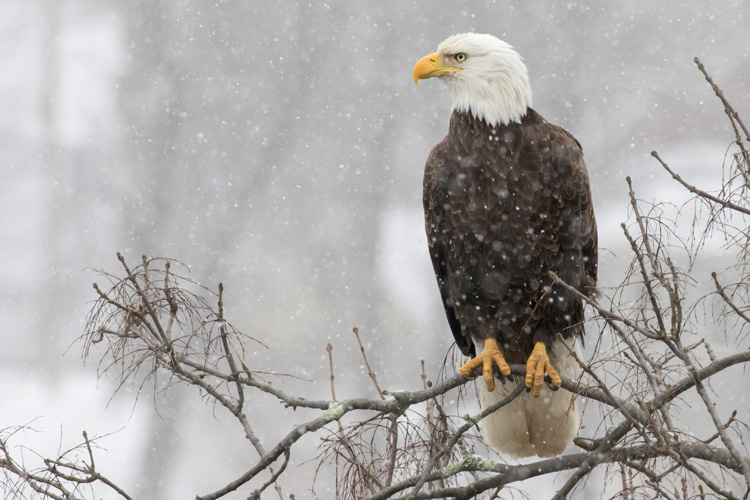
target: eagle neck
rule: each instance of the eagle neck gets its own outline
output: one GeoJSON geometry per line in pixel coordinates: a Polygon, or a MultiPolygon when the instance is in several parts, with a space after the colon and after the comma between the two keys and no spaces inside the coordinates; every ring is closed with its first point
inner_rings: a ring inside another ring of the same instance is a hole
{"type": "Polygon", "coordinates": [[[529,122],[534,122],[539,115],[530,108],[527,108],[527,111],[520,122],[512,122],[505,124],[490,124],[486,120],[476,118],[472,113],[464,111],[454,110],[451,117],[449,129],[449,135],[455,137],[465,136],[468,128],[475,137],[486,137],[495,136],[504,131],[519,127],[529,122]]]}
{"type": "Polygon", "coordinates": [[[515,121],[505,124],[489,124],[486,120],[475,117],[472,113],[458,110],[454,110],[451,116],[449,130],[451,134],[461,131],[465,131],[466,128],[473,129],[478,134],[489,133],[496,134],[501,131],[526,125],[530,125],[545,122],[544,118],[531,108],[527,107],[525,112],[519,121],[515,121]]]}

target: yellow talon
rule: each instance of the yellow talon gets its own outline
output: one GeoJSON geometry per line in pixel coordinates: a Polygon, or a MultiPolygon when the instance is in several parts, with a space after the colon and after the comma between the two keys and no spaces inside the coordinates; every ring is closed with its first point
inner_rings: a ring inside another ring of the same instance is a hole
{"type": "Polygon", "coordinates": [[[492,364],[495,363],[503,376],[509,376],[511,372],[510,368],[499,349],[494,338],[486,339],[483,351],[476,357],[470,360],[459,368],[459,373],[465,376],[469,376],[474,369],[481,365],[483,368],[483,376],[488,391],[493,392],[495,387],[492,364]]]}
{"type": "Polygon", "coordinates": [[[526,364],[526,371],[525,384],[527,388],[532,390],[533,397],[539,397],[540,394],[545,372],[549,375],[552,385],[559,388],[561,385],[561,380],[558,374],[551,364],[547,354],[545,345],[541,342],[537,342],[526,364]]]}

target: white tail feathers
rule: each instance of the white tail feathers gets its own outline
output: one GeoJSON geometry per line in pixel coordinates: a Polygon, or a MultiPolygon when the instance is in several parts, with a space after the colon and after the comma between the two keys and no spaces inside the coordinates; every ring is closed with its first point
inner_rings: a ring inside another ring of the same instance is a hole
{"type": "MultiPolygon", "coordinates": [[[[517,458],[533,456],[548,457],[559,455],[570,445],[577,434],[580,426],[580,415],[574,395],[565,390],[552,391],[544,385],[539,399],[524,392],[512,402],[485,418],[480,424],[485,442],[494,449],[512,458],[517,458]]],[[[555,341],[548,352],[551,363],[560,375],[575,380],[581,375],[581,368],[562,343],[555,341]]],[[[477,379],[480,406],[482,410],[502,400],[515,389],[516,385],[525,383],[516,376],[516,382],[503,385],[498,381],[494,392],[488,392],[482,378],[477,379]]],[[[576,342],[575,346],[576,354],[580,356],[580,351],[576,342]]]]}

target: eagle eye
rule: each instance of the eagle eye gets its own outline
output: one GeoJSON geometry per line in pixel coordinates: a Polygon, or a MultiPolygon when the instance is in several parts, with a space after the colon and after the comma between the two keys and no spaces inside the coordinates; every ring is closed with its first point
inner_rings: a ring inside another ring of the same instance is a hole
{"type": "Polygon", "coordinates": [[[454,55],[454,59],[458,62],[460,63],[465,61],[467,59],[467,55],[464,53],[459,53],[454,55]]]}

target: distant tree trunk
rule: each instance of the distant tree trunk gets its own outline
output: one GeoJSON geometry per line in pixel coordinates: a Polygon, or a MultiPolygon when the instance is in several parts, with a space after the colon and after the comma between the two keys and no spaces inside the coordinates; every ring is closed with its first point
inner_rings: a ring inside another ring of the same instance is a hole
{"type": "Polygon", "coordinates": [[[60,67],[60,52],[59,48],[61,8],[58,0],[44,0],[43,9],[44,26],[42,33],[40,106],[42,121],[40,164],[41,168],[40,183],[40,202],[43,206],[40,212],[45,219],[41,225],[42,231],[41,268],[38,272],[39,285],[44,294],[44,313],[36,316],[34,328],[40,357],[46,368],[48,383],[53,384],[57,379],[61,350],[59,340],[50,332],[59,331],[59,321],[65,310],[61,301],[60,269],[61,245],[60,228],[62,223],[59,208],[62,202],[57,111],[60,67]]]}
{"type": "MultiPolygon", "coordinates": [[[[180,128],[179,108],[182,95],[182,87],[170,57],[168,29],[169,7],[160,2],[141,1],[122,3],[120,8],[126,27],[125,48],[131,55],[131,68],[124,76],[121,83],[120,104],[125,122],[126,147],[131,153],[126,155],[124,169],[129,182],[130,202],[121,215],[122,234],[128,239],[123,243],[137,254],[159,253],[174,238],[176,213],[180,210],[174,206],[176,195],[174,156],[180,128]]],[[[166,401],[161,393],[154,395],[157,411],[150,411],[142,459],[137,461],[141,468],[137,497],[145,499],[158,499],[167,498],[169,479],[177,449],[175,420],[183,403],[183,392],[174,392],[166,401]]]]}

